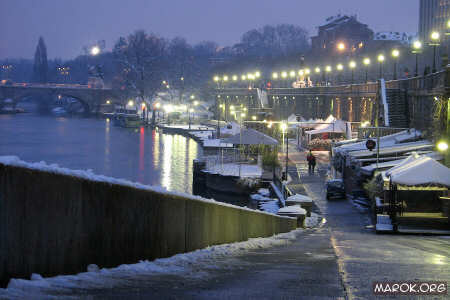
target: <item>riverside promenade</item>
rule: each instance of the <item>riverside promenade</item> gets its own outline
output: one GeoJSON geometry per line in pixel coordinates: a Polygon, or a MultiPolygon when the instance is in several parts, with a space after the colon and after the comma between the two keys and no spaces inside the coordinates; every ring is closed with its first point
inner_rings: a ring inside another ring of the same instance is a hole
{"type": "MultiPolygon", "coordinates": [[[[380,299],[372,293],[372,282],[377,281],[421,281],[430,280],[450,282],[450,238],[445,236],[395,235],[377,235],[374,231],[368,215],[359,211],[347,200],[326,201],[324,190],[324,177],[317,174],[311,176],[290,167],[290,171],[302,174],[300,179],[308,195],[313,198],[316,210],[324,219],[320,227],[297,231],[294,238],[286,244],[264,248],[254,248],[246,250],[243,245],[242,251],[197,263],[191,263],[187,258],[184,266],[189,266],[189,272],[175,272],[164,275],[157,270],[151,270],[147,272],[134,271],[140,267],[131,265],[123,266],[121,270],[132,270],[123,275],[119,273],[114,275],[104,271],[88,280],[79,275],[65,277],[40,283],[35,281],[22,287],[25,292],[7,291],[3,295],[0,289],[0,298],[13,294],[21,296],[6,299],[22,299],[38,290],[45,296],[53,296],[57,298],[96,299],[306,299],[380,299]]],[[[300,162],[304,154],[296,153],[295,146],[291,146],[289,156],[292,162],[300,162]]],[[[448,296],[436,296],[432,299],[446,299],[448,296]]],[[[223,245],[226,249],[232,246],[223,245]]]]}

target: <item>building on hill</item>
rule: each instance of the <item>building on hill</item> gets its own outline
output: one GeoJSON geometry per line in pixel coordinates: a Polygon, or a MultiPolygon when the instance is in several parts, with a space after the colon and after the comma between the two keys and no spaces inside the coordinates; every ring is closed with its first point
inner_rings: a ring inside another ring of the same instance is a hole
{"type": "Polygon", "coordinates": [[[318,35],[311,38],[312,46],[312,51],[319,52],[323,54],[331,55],[343,52],[351,53],[356,52],[365,47],[367,42],[373,40],[374,32],[367,27],[369,26],[358,21],[356,16],[339,15],[331,17],[326,19],[326,24],[318,27],[318,35]]]}

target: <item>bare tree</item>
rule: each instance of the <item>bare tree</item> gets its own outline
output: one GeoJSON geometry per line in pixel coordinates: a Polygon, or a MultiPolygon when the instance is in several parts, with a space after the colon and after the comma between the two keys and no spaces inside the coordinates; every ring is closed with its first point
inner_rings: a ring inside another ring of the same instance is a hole
{"type": "Polygon", "coordinates": [[[113,51],[115,60],[118,64],[121,75],[123,78],[127,89],[143,101],[154,96],[159,87],[163,77],[164,59],[164,54],[166,43],[163,39],[155,35],[146,33],[142,30],[138,30],[126,38],[121,37],[116,44],[113,51]]]}

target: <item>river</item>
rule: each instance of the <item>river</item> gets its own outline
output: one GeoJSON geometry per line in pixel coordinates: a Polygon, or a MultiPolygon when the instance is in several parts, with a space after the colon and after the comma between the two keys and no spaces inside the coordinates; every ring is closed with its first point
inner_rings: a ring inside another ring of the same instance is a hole
{"type": "Polygon", "coordinates": [[[150,185],[162,186],[169,190],[192,193],[193,160],[202,155],[202,149],[194,140],[180,135],[173,135],[163,134],[153,129],[147,128],[132,129],[116,127],[107,119],[43,116],[32,113],[11,115],[0,115],[0,155],[15,155],[28,162],[34,162],[43,161],[72,169],[91,170],[95,173],[118,178],[122,178],[150,185]]]}

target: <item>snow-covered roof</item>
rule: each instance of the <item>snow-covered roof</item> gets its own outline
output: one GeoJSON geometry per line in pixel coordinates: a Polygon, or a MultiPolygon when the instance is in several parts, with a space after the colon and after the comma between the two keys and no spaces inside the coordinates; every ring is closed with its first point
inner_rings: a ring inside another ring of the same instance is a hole
{"type": "Polygon", "coordinates": [[[423,156],[419,157],[415,156],[411,156],[398,166],[386,172],[386,174],[390,179],[392,183],[407,186],[443,186],[449,188],[450,186],[450,169],[431,158],[423,156]]]}
{"type": "Polygon", "coordinates": [[[304,202],[312,202],[312,199],[309,197],[305,195],[298,194],[294,194],[296,195],[291,196],[286,199],[286,201],[295,202],[303,203],[304,202]]]}
{"type": "MultiPolygon", "coordinates": [[[[433,149],[434,145],[427,141],[417,141],[419,142],[404,143],[400,144],[396,144],[385,147],[380,148],[379,155],[388,155],[397,154],[415,151],[429,149],[433,149]]],[[[364,150],[354,151],[349,153],[349,156],[353,158],[358,158],[369,157],[375,155],[376,151],[364,150]]]]}
{"type": "Polygon", "coordinates": [[[315,130],[306,131],[305,133],[310,135],[314,134],[325,133],[345,133],[346,131],[346,127],[347,127],[345,122],[341,120],[336,120],[328,124],[321,124],[314,129],[315,130]]]}
{"type": "Polygon", "coordinates": [[[300,205],[291,205],[293,206],[288,206],[281,208],[278,210],[278,214],[285,214],[306,215],[306,210],[300,207],[300,205]]]}
{"type": "Polygon", "coordinates": [[[278,141],[275,139],[263,133],[250,128],[242,129],[242,139],[241,136],[241,132],[229,138],[223,139],[223,143],[228,143],[236,145],[278,145],[278,141]]]}
{"type": "MultiPolygon", "coordinates": [[[[413,129],[405,130],[397,133],[380,137],[380,148],[388,147],[414,138],[421,136],[421,132],[417,130],[413,129]]],[[[334,148],[335,153],[345,153],[362,150],[366,150],[366,143],[367,139],[363,139],[365,140],[359,142],[342,145],[334,148]]]]}

